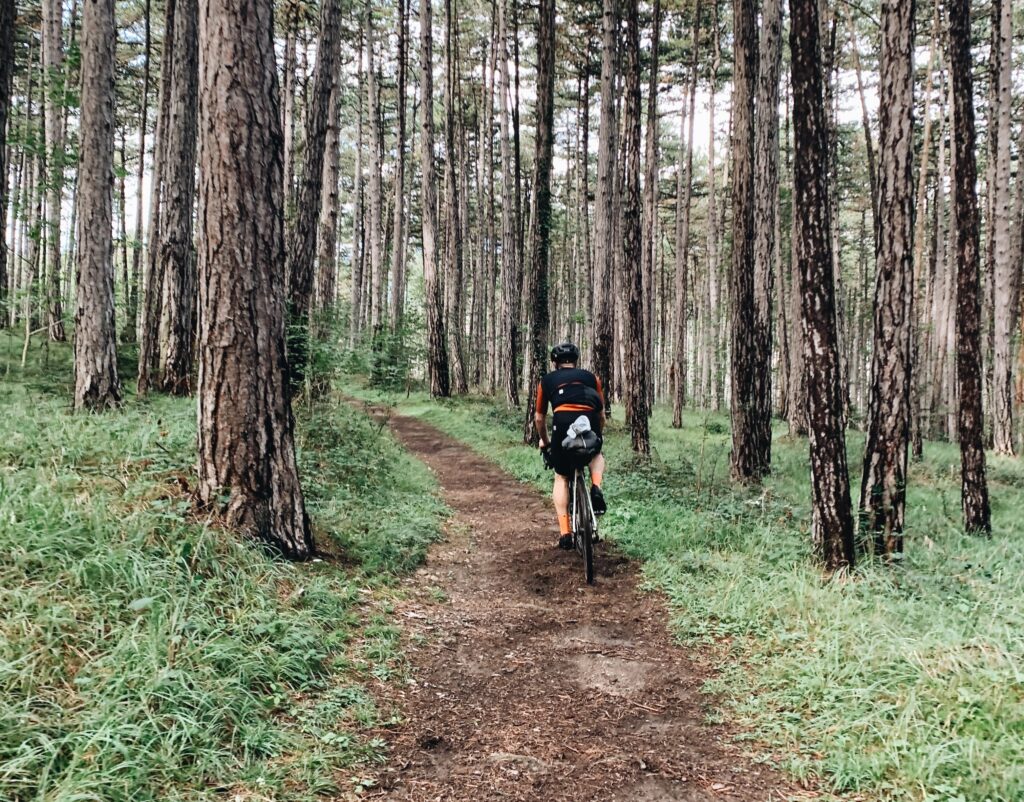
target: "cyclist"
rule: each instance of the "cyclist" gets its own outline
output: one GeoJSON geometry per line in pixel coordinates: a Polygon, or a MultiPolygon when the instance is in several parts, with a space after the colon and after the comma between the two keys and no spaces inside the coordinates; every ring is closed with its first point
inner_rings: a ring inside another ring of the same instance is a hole
{"type": "Polygon", "coordinates": [[[592,430],[598,434],[596,453],[589,465],[591,480],[591,500],[595,515],[601,515],[607,510],[601,487],[605,463],[601,450],[601,436],[606,423],[604,394],[600,381],[592,372],[578,368],[580,353],[578,347],[570,342],[564,342],[551,349],[550,357],[555,369],[543,376],[537,389],[534,423],[546,463],[555,470],[553,494],[560,532],[559,548],[567,550],[574,548],[568,509],[568,477],[572,475],[574,466],[561,445],[568,429],[580,416],[588,417],[592,430]],[[552,435],[548,436],[546,419],[549,404],[553,410],[552,435]]]}

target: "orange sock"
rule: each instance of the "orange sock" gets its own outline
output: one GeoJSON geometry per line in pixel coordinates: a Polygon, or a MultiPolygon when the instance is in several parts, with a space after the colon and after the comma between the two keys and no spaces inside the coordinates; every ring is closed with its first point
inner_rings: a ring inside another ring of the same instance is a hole
{"type": "Polygon", "coordinates": [[[560,535],[564,535],[569,534],[570,530],[570,519],[568,514],[563,515],[558,515],[558,521],[559,525],[560,535]]]}
{"type": "Polygon", "coordinates": [[[598,472],[591,471],[591,482],[593,486],[600,488],[602,480],[602,474],[598,472]]]}

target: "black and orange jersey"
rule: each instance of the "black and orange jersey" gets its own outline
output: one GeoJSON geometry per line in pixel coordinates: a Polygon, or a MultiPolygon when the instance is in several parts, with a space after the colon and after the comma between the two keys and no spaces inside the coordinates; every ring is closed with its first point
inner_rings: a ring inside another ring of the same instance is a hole
{"type": "Polygon", "coordinates": [[[594,413],[603,410],[605,402],[600,380],[590,371],[577,368],[559,368],[545,375],[537,386],[536,411],[541,414],[546,414],[550,404],[554,413],[568,412],[594,413]]]}

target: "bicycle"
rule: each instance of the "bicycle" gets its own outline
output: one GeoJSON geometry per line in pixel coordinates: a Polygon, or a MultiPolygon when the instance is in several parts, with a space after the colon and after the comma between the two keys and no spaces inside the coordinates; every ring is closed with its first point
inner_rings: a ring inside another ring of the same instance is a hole
{"type": "Polygon", "coordinates": [[[588,488],[584,468],[576,468],[572,476],[566,478],[569,484],[569,512],[575,549],[583,557],[587,584],[594,585],[594,544],[597,540],[597,519],[594,513],[588,488]]]}

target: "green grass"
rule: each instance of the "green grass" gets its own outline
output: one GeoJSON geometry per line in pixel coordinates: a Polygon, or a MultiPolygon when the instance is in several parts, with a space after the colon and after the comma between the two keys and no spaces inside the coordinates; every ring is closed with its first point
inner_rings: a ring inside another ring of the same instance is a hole
{"type": "Polygon", "coordinates": [[[368,733],[393,715],[374,706],[370,684],[402,676],[403,664],[388,606],[395,574],[420,562],[444,515],[431,476],[364,415],[338,403],[300,412],[300,464],[318,540],[343,554],[343,561],[293,565],[272,559],[259,548],[211,525],[192,505],[195,422],[194,401],[154,396],[143,402],[130,396],[123,410],[102,415],[70,414],[68,348],[34,345],[27,371],[20,370],[20,340],[0,334],[0,800],[49,802],[242,799],[305,800],[348,792],[361,782],[360,765],[383,758],[383,744],[368,733]]]}
{"type": "MultiPolygon", "coordinates": [[[[643,561],[646,584],[663,592],[671,605],[675,633],[685,643],[713,643],[721,670],[710,686],[743,730],[787,770],[837,792],[857,792],[865,799],[959,802],[1018,802],[1024,798],[1024,467],[1017,459],[989,458],[994,534],[991,540],[963,536],[960,529],[958,449],[950,444],[927,443],[925,463],[912,466],[905,562],[897,568],[865,564],[849,582],[827,581],[812,562],[808,533],[810,509],[806,441],[791,441],[780,428],[774,440],[774,472],[759,492],[734,489],[728,482],[729,427],[726,416],[689,413],[682,431],[671,430],[666,412],[658,409],[652,422],[653,464],[642,469],[633,464],[624,432],[615,428],[606,442],[609,465],[605,486],[610,506],[602,531],[630,555],[643,561]]],[[[521,414],[481,398],[439,403],[417,394],[391,397],[405,414],[418,415],[493,457],[512,474],[547,490],[550,480],[535,452],[520,445],[521,414]]],[[[863,437],[850,433],[850,466],[859,472],[863,437]]],[[[374,394],[351,380],[352,392],[368,397],[374,394]]],[[[855,498],[860,475],[853,476],[855,498]]]]}

